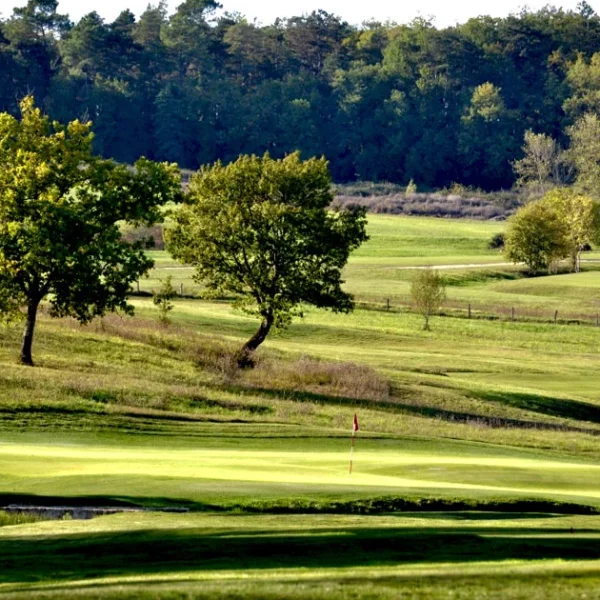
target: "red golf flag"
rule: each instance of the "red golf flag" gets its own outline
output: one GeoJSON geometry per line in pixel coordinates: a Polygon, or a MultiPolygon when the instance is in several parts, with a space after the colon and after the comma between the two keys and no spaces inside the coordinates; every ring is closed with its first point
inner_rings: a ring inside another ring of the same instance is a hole
{"type": "Polygon", "coordinates": [[[358,431],[359,430],[359,426],[356,413],[354,414],[353,425],[353,433],[358,431]]]}

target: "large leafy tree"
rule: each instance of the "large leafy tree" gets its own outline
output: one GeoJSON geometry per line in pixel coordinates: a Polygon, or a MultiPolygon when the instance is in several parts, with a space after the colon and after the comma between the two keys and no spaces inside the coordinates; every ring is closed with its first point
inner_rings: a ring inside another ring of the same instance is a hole
{"type": "Polygon", "coordinates": [[[574,272],[580,272],[581,254],[585,247],[598,242],[600,237],[600,205],[588,196],[580,194],[570,188],[554,189],[545,195],[543,202],[554,209],[558,213],[566,228],[566,239],[569,261],[574,272]]]}
{"type": "Polygon", "coordinates": [[[168,248],[177,259],[196,267],[196,278],[207,285],[209,291],[235,295],[239,307],[262,320],[258,330],[244,345],[240,353],[239,361],[242,366],[252,364],[252,353],[264,341],[272,327],[288,325],[293,316],[301,314],[302,303],[344,312],[352,310],[353,298],[341,288],[341,272],[351,251],[367,239],[365,231],[366,218],[362,210],[336,212],[327,209],[332,200],[330,177],[325,159],[301,160],[298,152],[279,160],[273,159],[267,154],[262,157],[244,156],[226,166],[219,163],[201,169],[191,180],[188,201],[174,217],[174,225],[168,233],[168,248]]]}
{"type": "Polygon", "coordinates": [[[21,101],[21,120],[5,113],[0,114],[0,308],[5,314],[19,306],[26,310],[26,322],[21,353],[22,364],[33,365],[32,344],[38,309],[42,300],[48,296],[53,316],[74,316],[82,323],[116,309],[133,312],[126,297],[130,286],[153,265],[139,244],[128,244],[121,239],[118,222],[149,223],[159,219],[159,207],[166,202],[176,200],[180,192],[179,172],[173,165],[157,164],[143,158],[138,160],[133,169],[93,155],[91,124],[74,121],[66,125],[51,121],[35,106],[32,96],[21,101]]]}
{"type": "Polygon", "coordinates": [[[558,261],[569,255],[568,227],[559,210],[550,203],[539,200],[524,206],[510,219],[505,240],[505,254],[508,259],[516,263],[525,263],[531,273],[535,274],[545,270],[553,271],[558,261]]]}

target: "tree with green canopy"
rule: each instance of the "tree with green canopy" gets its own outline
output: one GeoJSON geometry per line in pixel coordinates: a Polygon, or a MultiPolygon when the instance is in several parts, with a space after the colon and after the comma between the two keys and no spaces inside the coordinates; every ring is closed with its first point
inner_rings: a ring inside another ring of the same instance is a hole
{"type": "Polygon", "coordinates": [[[196,268],[196,280],[205,284],[211,293],[235,295],[237,306],[262,320],[258,330],[242,347],[238,359],[239,366],[252,366],[254,352],[266,338],[272,327],[288,326],[293,316],[302,315],[301,305],[305,303],[339,312],[349,312],[353,307],[353,298],[341,288],[341,272],[351,252],[367,239],[365,211],[361,209],[338,211],[328,209],[333,198],[327,161],[323,158],[302,161],[298,152],[277,160],[270,157],[244,156],[226,166],[219,162],[203,168],[191,178],[187,202],[173,215],[174,223],[167,233],[168,248],[175,258],[196,268]]]}
{"type": "Polygon", "coordinates": [[[550,191],[543,197],[543,202],[557,211],[566,228],[566,238],[568,257],[571,262],[572,272],[580,272],[581,253],[585,247],[598,242],[600,234],[600,205],[588,196],[580,194],[571,189],[563,188],[550,191]]]}
{"type": "Polygon", "coordinates": [[[579,192],[596,198],[600,198],[600,120],[595,113],[587,113],[566,130],[570,138],[570,145],[567,151],[567,156],[575,171],[576,177],[574,186],[579,192]]]}
{"type": "Polygon", "coordinates": [[[412,278],[410,291],[412,302],[417,311],[422,315],[425,321],[423,329],[427,331],[430,330],[429,320],[432,314],[439,310],[446,297],[445,285],[439,272],[431,267],[427,267],[422,269],[418,269],[412,278]]]}
{"type": "Polygon", "coordinates": [[[0,113],[0,309],[5,316],[14,313],[15,307],[23,307],[27,316],[21,352],[21,363],[33,366],[32,345],[38,309],[43,299],[48,298],[53,316],[71,316],[84,323],[115,309],[129,314],[134,310],[127,300],[130,285],[151,268],[153,262],[145,255],[142,244],[129,244],[121,239],[118,222],[152,223],[160,218],[160,206],[170,201],[177,201],[181,192],[179,172],[175,165],[158,164],[141,157],[132,168],[93,155],[91,124],[73,121],[66,125],[51,120],[36,107],[32,97],[27,97],[20,103],[21,119],[0,113]]]}
{"type": "Polygon", "coordinates": [[[518,176],[517,182],[520,186],[530,189],[538,197],[543,195],[548,190],[561,184],[566,175],[567,167],[564,152],[553,138],[544,134],[536,134],[531,130],[527,130],[524,136],[523,157],[513,163],[513,169],[518,176]]]}
{"type": "Polygon", "coordinates": [[[538,273],[544,270],[552,271],[556,266],[556,262],[569,255],[568,229],[565,220],[558,209],[550,203],[539,200],[521,207],[510,219],[505,239],[505,256],[515,263],[525,263],[531,273],[538,273]]]}

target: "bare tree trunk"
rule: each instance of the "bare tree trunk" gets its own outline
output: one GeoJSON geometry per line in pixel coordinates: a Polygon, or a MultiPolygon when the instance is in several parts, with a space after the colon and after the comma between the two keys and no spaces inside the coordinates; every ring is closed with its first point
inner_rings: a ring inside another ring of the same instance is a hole
{"type": "Polygon", "coordinates": [[[20,360],[21,364],[28,366],[34,366],[32,355],[32,346],[39,302],[36,300],[30,300],[27,307],[26,323],[22,340],[22,344],[20,360]]]}
{"type": "Polygon", "coordinates": [[[274,320],[273,314],[268,313],[264,318],[255,334],[246,342],[240,351],[238,359],[238,365],[242,368],[252,367],[255,365],[251,355],[264,341],[272,327],[274,320]]]}
{"type": "Polygon", "coordinates": [[[579,247],[575,250],[574,250],[571,256],[571,262],[572,272],[577,273],[581,272],[580,271],[581,257],[581,248],[579,247]]]}

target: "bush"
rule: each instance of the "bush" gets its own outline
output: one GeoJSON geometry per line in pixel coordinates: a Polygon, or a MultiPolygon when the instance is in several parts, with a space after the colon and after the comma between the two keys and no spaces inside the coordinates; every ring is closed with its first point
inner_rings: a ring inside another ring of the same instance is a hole
{"type": "Polygon", "coordinates": [[[429,319],[431,315],[439,309],[446,296],[444,283],[438,271],[430,268],[426,268],[417,270],[411,285],[411,296],[413,304],[425,319],[424,330],[429,330],[429,319]]]}
{"type": "Polygon", "coordinates": [[[159,311],[159,320],[163,325],[168,325],[170,321],[168,317],[169,312],[174,308],[174,304],[170,301],[176,297],[176,291],[172,284],[172,277],[168,276],[164,282],[161,282],[161,286],[158,291],[153,292],[153,302],[159,311]]]}
{"type": "Polygon", "coordinates": [[[488,249],[504,249],[505,243],[505,234],[501,232],[495,234],[491,239],[488,244],[488,249]]]}

